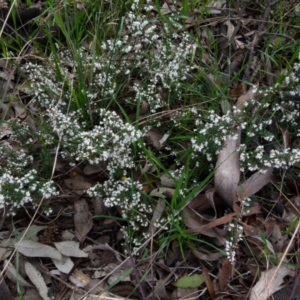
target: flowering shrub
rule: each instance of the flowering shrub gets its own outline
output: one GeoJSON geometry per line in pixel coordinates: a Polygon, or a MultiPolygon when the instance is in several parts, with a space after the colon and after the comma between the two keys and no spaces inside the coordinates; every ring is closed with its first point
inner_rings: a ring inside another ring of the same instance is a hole
{"type": "Polygon", "coordinates": [[[42,199],[48,199],[58,194],[53,181],[45,181],[38,180],[37,171],[32,168],[33,157],[27,154],[21,149],[17,151],[12,149],[8,144],[4,146],[0,146],[0,160],[6,168],[0,168],[0,208],[4,208],[6,206],[11,206],[11,214],[13,215],[16,209],[29,202],[35,204],[42,199]]]}
{"type": "Polygon", "coordinates": [[[147,229],[149,225],[148,218],[153,208],[142,199],[142,186],[140,183],[133,181],[129,178],[124,177],[124,180],[116,180],[111,178],[102,184],[97,184],[88,190],[88,195],[92,197],[98,196],[103,197],[105,206],[108,207],[118,206],[124,219],[129,223],[124,231],[127,237],[130,237],[136,250],[141,245],[143,240],[149,236],[147,229]],[[130,235],[130,230],[132,234],[130,235]]]}
{"type": "Polygon", "coordinates": [[[233,128],[240,127],[243,133],[242,138],[242,143],[238,150],[240,153],[240,163],[241,171],[247,170],[265,172],[268,167],[283,168],[285,169],[291,166],[296,162],[300,160],[300,149],[284,148],[281,132],[287,130],[295,137],[300,127],[298,123],[300,103],[290,100],[286,101],[281,98],[278,87],[271,90],[257,93],[254,98],[244,103],[243,107],[233,113],[229,112],[222,116],[212,111],[207,115],[200,115],[195,120],[195,137],[191,139],[192,146],[195,156],[205,154],[208,161],[215,157],[223,147],[228,135],[232,134],[233,128]]]}

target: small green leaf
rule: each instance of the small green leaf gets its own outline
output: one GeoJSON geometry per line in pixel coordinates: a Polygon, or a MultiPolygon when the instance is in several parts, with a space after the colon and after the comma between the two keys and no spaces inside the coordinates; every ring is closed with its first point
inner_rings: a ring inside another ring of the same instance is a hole
{"type": "Polygon", "coordinates": [[[200,287],[203,282],[204,282],[204,278],[202,274],[201,275],[197,274],[194,274],[190,276],[185,276],[181,278],[176,282],[173,285],[180,288],[195,288],[200,287]]]}

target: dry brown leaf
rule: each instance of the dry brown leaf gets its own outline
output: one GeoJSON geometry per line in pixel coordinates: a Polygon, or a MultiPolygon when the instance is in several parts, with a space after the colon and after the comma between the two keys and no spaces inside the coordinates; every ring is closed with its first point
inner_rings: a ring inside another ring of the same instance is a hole
{"type": "Polygon", "coordinates": [[[234,212],[223,216],[223,217],[216,219],[205,225],[203,225],[201,229],[204,230],[210,229],[215,227],[221,225],[231,222],[234,216],[238,215],[238,213],[234,212]]]}
{"type": "Polygon", "coordinates": [[[255,173],[243,183],[238,188],[238,192],[241,199],[245,198],[246,197],[250,197],[260,190],[264,186],[271,181],[273,169],[272,167],[268,168],[266,173],[257,172],[255,173]]]}
{"type": "Polygon", "coordinates": [[[117,282],[121,279],[123,283],[126,282],[131,282],[130,274],[132,269],[133,268],[128,269],[124,268],[124,265],[120,267],[119,266],[119,265],[114,263],[110,263],[104,267],[106,274],[106,275],[110,273],[111,273],[107,281],[108,284],[111,285],[116,282],[117,282]]]}
{"type": "Polygon", "coordinates": [[[77,195],[82,195],[86,193],[87,189],[89,189],[92,185],[91,183],[86,181],[74,179],[65,179],[64,182],[67,188],[74,191],[77,195]]]}
{"type": "Polygon", "coordinates": [[[219,270],[218,276],[219,282],[220,291],[223,292],[224,292],[227,285],[232,276],[232,271],[233,267],[231,262],[227,259],[229,258],[225,258],[222,262],[220,267],[219,270]]]}
{"type": "Polygon", "coordinates": [[[203,253],[197,250],[193,249],[191,249],[191,250],[195,256],[201,260],[206,261],[214,261],[218,260],[225,255],[220,252],[203,253]]]}
{"type": "Polygon", "coordinates": [[[92,199],[92,203],[94,211],[94,215],[97,216],[104,215],[107,210],[107,208],[106,208],[102,197],[97,196],[92,199]]]}
{"type": "Polygon", "coordinates": [[[182,211],[182,218],[185,225],[189,228],[188,232],[195,233],[200,233],[207,236],[213,237],[217,239],[221,245],[225,245],[226,244],[227,232],[224,230],[220,229],[216,227],[208,229],[202,229],[204,225],[210,224],[207,221],[203,220],[203,218],[196,212],[191,208],[187,205],[182,211]]]}
{"type": "Polygon", "coordinates": [[[92,216],[89,210],[88,204],[86,200],[84,199],[79,199],[74,201],[74,219],[75,231],[75,235],[79,241],[79,242],[83,242],[85,239],[87,235],[92,228],[93,224],[92,216]]]}
{"type": "Polygon", "coordinates": [[[202,265],[202,273],[204,277],[204,281],[208,290],[209,294],[211,299],[214,300],[215,298],[215,291],[213,283],[211,278],[207,269],[202,265]]]}
{"type": "Polygon", "coordinates": [[[146,139],[147,143],[148,144],[153,146],[154,148],[159,149],[163,146],[164,142],[164,140],[162,143],[163,136],[164,136],[158,129],[152,128],[147,133],[146,139]]]}
{"type": "Polygon", "coordinates": [[[148,110],[149,110],[149,106],[147,102],[143,100],[142,100],[140,108],[140,115],[142,115],[142,116],[147,114],[148,110]]]}
{"type": "MultiPolygon", "coordinates": [[[[115,250],[108,245],[109,244],[103,244],[99,243],[95,245],[90,245],[84,248],[83,251],[88,252],[95,251],[93,250],[98,250],[109,251],[113,253],[115,257],[118,262],[122,262],[122,259],[120,253],[115,250]]],[[[126,265],[126,264],[127,263],[123,264],[126,265]]],[[[130,265],[130,263],[127,264],[130,265]]]]}
{"type": "Polygon", "coordinates": [[[92,165],[88,163],[84,168],[83,170],[84,174],[89,175],[96,174],[100,172],[103,172],[104,168],[99,165],[92,165]]]}
{"type": "Polygon", "coordinates": [[[240,84],[234,88],[230,90],[230,96],[233,97],[238,97],[244,94],[245,90],[245,85],[246,84],[242,83],[240,84]]]}
{"type": "Polygon", "coordinates": [[[266,271],[262,272],[261,276],[259,280],[252,289],[250,297],[250,300],[265,300],[275,293],[277,291],[281,289],[284,281],[283,278],[288,275],[293,276],[294,272],[291,268],[283,265],[281,265],[277,271],[277,267],[274,267],[266,271]]]}

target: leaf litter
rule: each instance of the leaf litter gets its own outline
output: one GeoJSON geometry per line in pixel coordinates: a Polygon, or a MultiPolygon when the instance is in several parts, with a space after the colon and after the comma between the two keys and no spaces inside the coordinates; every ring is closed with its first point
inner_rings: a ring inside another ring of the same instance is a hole
{"type": "MultiPolygon", "coordinates": [[[[130,255],[126,258],[120,250],[120,241],[124,240],[120,217],[123,209],[106,207],[100,197],[94,207],[85,199],[86,191],[98,181],[106,178],[105,165],[93,165],[87,162],[73,170],[62,163],[56,170],[64,175],[59,183],[63,196],[52,204],[55,213],[49,216],[40,215],[35,225],[31,225],[21,241],[24,231],[22,227],[28,224],[33,208],[24,209],[23,215],[16,215],[20,220],[20,229],[8,230],[9,234],[1,240],[0,257],[6,272],[5,280],[1,274],[0,293],[10,300],[11,296],[6,280],[14,281],[25,287],[35,286],[42,299],[49,300],[51,289],[55,287],[57,295],[64,290],[67,299],[205,299],[223,298],[224,293],[234,293],[233,297],[244,297],[248,294],[250,299],[267,299],[283,286],[286,281],[295,276],[295,268],[290,266],[270,267],[267,262],[257,265],[255,261],[269,257],[278,261],[288,245],[288,233],[283,234],[282,227],[291,232],[297,226],[293,223],[299,214],[299,202],[294,195],[287,201],[278,197],[273,204],[279,199],[284,210],[281,216],[261,201],[254,201],[247,212],[242,212],[244,199],[253,196],[264,199],[268,193],[276,194],[269,182],[275,181],[273,168],[268,168],[265,173],[257,171],[241,179],[239,149],[243,133],[240,127],[236,127],[233,134],[227,137],[224,148],[219,152],[214,175],[214,186],[210,189],[202,190],[182,208],[180,214],[185,225],[184,233],[198,237],[203,244],[198,242],[178,251],[178,244],[175,240],[165,254],[161,256],[155,244],[162,228],[157,224],[168,208],[166,204],[176,193],[178,179],[165,173],[156,181],[152,176],[153,171],[145,170],[138,177],[145,191],[153,198],[157,200],[149,224],[150,239],[143,248],[148,250],[148,257],[139,258],[130,255]],[[224,248],[230,238],[226,225],[233,222],[242,226],[244,237],[237,250],[235,264],[225,257],[224,248]],[[23,278],[17,262],[8,262],[13,247],[25,258],[23,278]],[[96,214],[109,216],[106,220],[94,218],[96,214]],[[57,232],[49,230],[52,223],[57,223],[57,232]],[[48,237],[43,241],[42,231],[48,237]],[[234,277],[235,268],[240,275],[234,277]],[[211,282],[214,277],[218,284],[211,282]]],[[[244,27],[225,17],[221,22],[207,20],[208,30],[205,34],[202,29],[201,38],[209,43],[209,32],[220,31],[218,45],[222,48],[220,60],[229,74],[238,70],[241,61],[247,57],[246,50],[253,56],[252,47],[260,40],[258,36],[259,22],[243,19],[244,27]],[[231,54],[228,48],[232,43],[236,53],[231,54]],[[225,65],[227,59],[232,60],[230,65],[225,65]],[[249,38],[253,37],[257,38],[249,43],[249,38]]],[[[5,100],[1,105],[1,115],[8,121],[13,119],[30,124],[34,124],[33,110],[14,99],[9,106],[5,100]]],[[[170,137],[169,133],[153,127],[148,130],[146,137],[147,146],[154,151],[161,151],[170,137]]],[[[254,96],[253,88],[245,89],[245,82],[251,78],[245,78],[243,82],[230,89],[230,96],[236,100],[235,108],[239,109],[254,96]]],[[[0,126],[1,144],[13,145],[14,141],[9,138],[14,133],[8,123],[2,122],[0,126]]],[[[221,15],[226,1],[215,1],[207,7],[207,14],[214,16],[221,15]]],[[[166,0],[160,9],[160,14],[169,15],[185,4],[171,4],[166,0]]],[[[186,20],[186,31],[194,24],[194,19],[201,12],[196,9],[186,20]]],[[[262,77],[261,71],[252,60],[251,70],[259,82],[262,77]]],[[[245,2],[240,10],[246,13],[253,10],[253,6],[245,2]]],[[[144,100],[141,105],[141,115],[146,116],[149,109],[144,100]]],[[[13,77],[0,77],[8,83],[9,89],[13,89],[13,77]]],[[[8,229],[7,219],[1,221],[2,229],[8,229]]],[[[227,111],[231,104],[222,103],[222,110],[227,111]]],[[[272,73],[272,66],[267,64],[268,73],[272,73]]],[[[223,81],[229,81],[225,71],[223,81]]],[[[15,151],[20,146],[14,145],[15,151]]]]}

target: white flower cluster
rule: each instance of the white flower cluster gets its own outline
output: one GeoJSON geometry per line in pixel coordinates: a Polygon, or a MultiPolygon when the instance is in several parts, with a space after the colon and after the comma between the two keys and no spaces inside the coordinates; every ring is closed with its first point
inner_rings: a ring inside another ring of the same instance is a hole
{"type": "Polygon", "coordinates": [[[14,209],[20,208],[20,207],[29,202],[36,203],[42,199],[48,199],[58,194],[54,185],[53,181],[43,182],[37,180],[37,171],[33,169],[27,171],[27,173],[22,176],[15,176],[8,170],[1,174],[0,179],[0,208],[3,208],[8,205],[11,205],[11,214],[14,214],[14,209]]]}
{"type": "Polygon", "coordinates": [[[230,261],[233,265],[235,261],[236,251],[237,247],[238,249],[238,244],[240,240],[241,242],[243,235],[243,226],[236,222],[231,222],[228,226],[229,240],[226,241],[225,249],[226,255],[229,261],[230,261]]]}
{"type": "Polygon", "coordinates": [[[69,81],[70,76],[66,68],[62,67],[64,66],[60,64],[55,65],[51,60],[45,65],[29,62],[24,65],[23,69],[27,75],[28,74],[30,84],[28,88],[27,92],[34,97],[33,100],[36,105],[47,108],[55,103],[57,105],[58,103],[65,106],[65,103],[70,103],[71,97],[70,92],[66,92],[66,88],[68,87],[69,81]],[[58,79],[57,72],[59,72],[61,77],[58,79]]]}
{"type": "Polygon", "coordinates": [[[142,199],[142,186],[140,183],[136,182],[129,178],[124,177],[120,180],[116,180],[111,178],[102,184],[97,184],[89,189],[87,192],[89,196],[94,197],[98,196],[103,197],[105,206],[109,207],[118,206],[123,217],[128,223],[126,231],[130,232],[130,237],[134,247],[138,248],[149,235],[147,229],[149,225],[148,217],[152,215],[152,207],[142,199]]]}
{"type": "Polygon", "coordinates": [[[14,173],[19,174],[23,171],[25,167],[27,167],[31,165],[33,161],[33,157],[27,153],[22,149],[17,150],[13,149],[10,145],[1,145],[0,148],[0,159],[3,163],[1,168],[5,167],[5,168],[13,171],[14,173]]]}
{"type": "Polygon", "coordinates": [[[288,129],[291,135],[296,136],[299,129],[300,103],[292,100],[283,101],[276,93],[276,89],[270,89],[263,92],[258,93],[262,98],[248,100],[240,110],[220,116],[213,111],[209,112],[208,116],[202,115],[195,119],[195,137],[191,139],[194,156],[205,155],[208,161],[211,161],[213,157],[224,147],[224,143],[228,136],[232,134],[232,129],[239,126],[243,130],[242,143],[238,150],[240,154],[240,163],[241,171],[247,170],[254,171],[266,172],[268,167],[282,168],[287,169],[300,159],[300,150],[289,148],[284,149],[282,145],[282,138],[280,128],[288,129]],[[273,129],[276,125],[276,130],[273,129]]]}
{"type": "Polygon", "coordinates": [[[64,115],[60,110],[52,109],[48,111],[49,121],[53,129],[53,131],[57,133],[61,140],[62,148],[62,155],[70,158],[76,161],[88,160],[90,164],[98,164],[101,162],[108,162],[107,169],[112,176],[115,171],[122,169],[124,173],[127,168],[133,168],[131,145],[144,135],[143,133],[130,124],[126,123],[113,111],[102,109],[98,109],[99,125],[95,126],[90,130],[84,130],[81,126],[75,114],[64,115]]]}
{"type": "Polygon", "coordinates": [[[147,102],[152,113],[163,107],[167,106],[172,93],[178,100],[181,96],[181,85],[186,79],[191,67],[187,62],[191,57],[196,47],[189,36],[185,31],[171,34],[171,27],[165,22],[161,24],[147,19],[147,16],[139,11],[139,6],[136,1],[124,18],[124,28],[125,32],[116,38],[102,42],[102,49],[105,54],[101,56],[96,56],[84,47],[79,48],[75,54],[65,49],[58,49],[59,61],[56,61],[54,56],[45,64],[34,64],[30,62],[25,64],[23,69],[28,75],[30,82],[29,93],[35,96],[36,103],[44,107],[48,107],[56,103],[64,104],[74,102],[71,95],[78,94],[87,100],[90,109],[99,108],[99,100],[103,103],[110,103],[119,99],[135,106],[143,101],[147,102]],[[120,95],[120,86],[133,82],[127,87],[132,91],[126,95],[120,95]],[[86,78],[83,88],[80,78],[86,78]]]}
{"type": "MultiPolygon", "coordinates": [[[[284,78],[284,88],[281,92],[280,94],[283,99],[287,98],[300,96],[300,64],[299,62],[295,62],[297,63],[294,63],[292,72],[288,72],[290,73],[284,78]]],[[[300,60],[300,53],[299,51],[298,60],[300,60]]]]}
{"type": "MultiPolygon", "coordinates": [[[[115,77],[116,74],[128,75],[133,72],[137,72],[142,84],[133,84],[132,89],[135,94],[133,99],[127,99],[128,102],[139,103],[144,100],[149,104],[150,110],[153,114],[158,109],[167,105],[162,96],[160,90],[163,89],[166,94],[176,93],[176,99],[180,98],[180,92],[181,82],[187,79],[187,75],[191,68],[186,62],[191,56],[194,50],[195,46],[187,33],[174,34],[170,36],[170,29],[166,22],[159,25],[154,23],[147,19],[145,15],[137,13],[134,9],[138,6],[134,5],[132,10],[125,17],[125,26],[127,34],[123,35],[117,40],[108,40],[104,42],[102,46],[105,51],[107,51],[110,57],[119,57],[120,60],[110,60],[110,70],[106,69],[105,76],[115,77]]],[[[98,80],[99,84],[111,82],[109,90],[114,91],[116,87],[112,79],[103,78],[103,72],[99,72],[98,80]]],[[[105,67],[103,63],[96,66],[99,71],[105,67]]]]}
{"type": "Polygon", "coordinates": [[[197,156],[197,153],[201,153],[202,155],[206,155],[207,160],[211,161],[213,157],[221,151],[227,138],[232,132],[232,130],[236,123],[233,115],[229,112],[221,117],[213,111],[211,111],[207,117],[204,115],[199,115],[195,120],[195,130],[194,128],[195,136],[191,140],[193,151],[194,149],[195,156],[197,156]]]}

